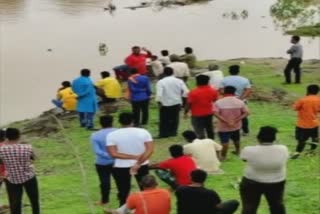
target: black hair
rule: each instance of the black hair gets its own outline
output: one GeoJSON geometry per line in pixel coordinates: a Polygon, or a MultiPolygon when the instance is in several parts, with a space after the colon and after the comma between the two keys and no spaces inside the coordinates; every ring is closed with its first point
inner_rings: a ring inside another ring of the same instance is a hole
{"type": "Polygon", "coordinates": [[[193,182],[200,183],[204,183],[207,177],[207,172],[203,170],[199,169],[195,169],[197,170],[193,170],[190,175],[192,183],[193,182]]]}
{"type": "Polygon", "coordinates": [[[135,49],[140,49],[140,47],[138,46],[134,46],[133,45],[132,50],[135,49]]]}
{"type": "Polygon", "coordinates": [[[109,115],[104,115],[99,118],[100,121],[100,125],[104,128],[112,127],[113,121],[113,116],[109,115]]]}
{"type": "Polygon", "coordinates": [[[190,54],[194,53],[193,52],[193,49],[190,47],[186,47],[185,49],[185,53],[190,54]]]}
{"type": "Polygon", "coordinates": [[[61,84],[62,86],[66,88],[67,87],[71,87],[71,85],[70,81],[63,81],[61,84]]]}
{"type": "Polygon", "coordinates": [[[276,139],[276,133],[278,132],[276,128],[269,126],[265,126],[261,127],[257,136],[258,141],[262,143],[271,143],[275,141],[276,139]]]}
{"type": "Polygon", "coordinates": [[[224,94],[235,94],[236,90],[237,89],[233,86],[227,86],[225,87],[224,88],[224,94]]]}
{"type": "Polygon", "coordinates": [[[6,131],[4,129],[0,129],[0,142],[4,141],[6,138],[6,131]]]}
{"type": "Polygon", "coordinates": [[[81,76],[89,77],[91,72],[89,69],[82,69],[81,72],[81,76]]]}
{"type": "Polygon", "coordinates": [[[156,180],[155,176],[151,175],[146,175],[141,179],[140,184],[141,185],[143,189],[148,188],[156,187],[158,184],[156,180]]]}
{"type": "Polygon", "coordinates": [[[119,123],[122,125],[127,126],[132,124],[133,120],[133,114],[129,112],[124,112],[120,114],[119,117],[119,123]]]}
{"type": "Polygon", "coordinates": [[[195,132],[190,130],[187,130],[183,132],[182,135],[188,142],[192,142],[193,140],[197,139],[197,136],[195,132]]]}
{"type": "Polygon", "coordinates": [[[132,68],[129,69],[129,73],[132,74],[137,74],[138,72],[138,70],[137,69],[132,67],[132,68]]]}
{"type": "Polygon", "coordinates": [[[300,36],[295,35],[291,37],[293,38],[292,39],[298,42],[300,41],[300,36]]]}
{"type": "Polygon", "coordinates": [[[17,140],[19,139],[21,135],[19,130],[15,128],[7,128],[5,134],[6,138],[11,141],[17,140]]]}
{"type": "Polygon", "coordinates": [[[169,67],[165,67],[164,70],[164,72],[163,72],[165,76],[169,76],[173,75],[174,71],[173,72],[173,68],[169,67]]]}
{"type": "Polygon", "coordinates": [[[100,73],[102,78],[105,78],[110,77],[110,72],[107,71],[103,71],[100,73]]]}
{"type": "Polygon", "coordinates": [[[308,85],[307,88],[307,92],[308,96],[309,94],[314,95],[318,94],[320,89],[319,86],[320,85],[313,84],[312,85],[308,85]]]}
{"type": "Polygon", "coordinates": [[[157,60],[158,58],[158,56],[154,55],[152,55],[151,58],[153,60],[157,60]]]}
{"type": "Polygon", "coordinates": [[[196,84],[199,86],[208,85],[210,79],[209,76],[205,75],[200,75],[196,76],[196,84]]]}
{"type": "Polygon", "coordinates": [[[162,50],[161,53],[162,56],[169,56],[169,51],[167,50],[162,50]]]}
{"type": "Polygon", "coordinates": [[[235,75],[239,74],[240,70],[240,66],[238,65],[231,65],[229,68],[229,72],[231,75],[235,75]]]}
{"type": "Polygon", "coordinates": [[[172,157],[176,158],[184,155],[183,152],[183,147],[181,145],[175,144],[169,147],[169,151],[172,157]]]}

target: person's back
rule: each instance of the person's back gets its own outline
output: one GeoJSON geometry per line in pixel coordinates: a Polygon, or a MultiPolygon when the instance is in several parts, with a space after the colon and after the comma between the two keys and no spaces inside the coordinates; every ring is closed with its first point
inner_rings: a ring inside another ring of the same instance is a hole
{"type": "Polygon", "coordinates": [[[163,69],[164,69],[163,65],[160,60],[154,60],[150,62],[150,64],[152,68],[153,74],[157,77],[158,77],[163,73],[163,69]]]}
{"type": "Polygon", "coordinates": [[[214,70],[212,71],[208,71],[201,74],[209,76],[210,80],[209,84],[214,88],[216,89],[220,89],[219,88],[224,77],[223,72],[219,70],[214,70]]]}
{"type": "Polygon", "coordinates": [[[132,193],[128,198],[126,204],[129,209],[135,209],[134,214],[169,214],[171,205],[170,202],[170,194],[167,190],[158,188],[154,188],[156,189],[150,189],[135,193],[132,193]]]}
{"type": "Polygon", "coordinates": [[[219,170],[220,162],[218,158],[217,157],[217,151],[221,151],[222,148],[220,144],[217,143],[210,139],[206,139],[200,140],[201,139],[197,139],[190,143],[184,145],[184,153],[188,155],[191,155],[194,160],[196,161],[197,167],[207,172],[216,172],[219,170]]]}
{"type": "Polygon", "coordinates": [[[121,86],[117,79],[116,79],[113,77],[107,77],[105,78],[100,80],[96,83],[97,87],[101,87],[104,90],[106,97],[111,98],[117,98],[121,97],[121,86]]]}
{"type": "Polygon", "coordinates": [[[231,76],[224,77],[220,85],[220,88],[224,88],[226,86],[232,86],[236,88],[236,96],[240,97],[243,93],[245,89],[250,88],[251,88],[251,85],[248,79],[244,77],[236,75],[229,75],[231,76]]]}
{"type": "Polygon", "coordinates": [[[71,87],[67,87],[67,88],[60,90],[59,89],[58,96],[61,100],[63,104],[62,105],[62,106],[65,110],[72,111],[76,109],[77,101],[77,95],[73,92],[71,87]]]}
{"type": "Polygon", "coordinates": [[[151,97],[151,92],[150,81],[148,77],[144,75],[135,74],[135,75],[130,76],[128,80],[128,85],[130,92],[130,100],[135,101],[140,101],[149,99],[150,95],[151,97]]]}
{"type": "Polygon", "coordinates": [[[217,213],[217,211],[216,207],[221,201],[220,197],[218,195],[215,191],[207,189],[203,187],[193,186],[182,186],[177,188],[176,192],[177,200],[177,214],[197,214],[195,213],[204,214],[213,214],[217,213]]]}
{"type": "Polygon", "coordinates": [[[165,106],[180,104],[182,103],[182,96],[186,94],[185,93],[187,89],[184,82],[180,79],[177,78],[173,76],[169,76],[162,79],[157,82],[157,91],[158,101],[159,101],[165,106]]]}
{"type": "Polygon", "coordinates": [[[178,78],[182,78],[191,76],[190,75],[190,72],[187,64],[183,62],[179,62],[175,61],[177,62],[173,62],[168,65],[168,67],[171,67],[174,71],[174,76],[178,78]]]}

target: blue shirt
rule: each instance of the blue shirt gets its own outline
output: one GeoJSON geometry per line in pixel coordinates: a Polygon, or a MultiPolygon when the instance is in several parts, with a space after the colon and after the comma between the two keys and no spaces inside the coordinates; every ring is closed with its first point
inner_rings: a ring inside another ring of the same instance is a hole
{"type": "Polygon", "coordinates": [[[106,139],[109,133],[110,133],[116,130],[115,128],[104,128],[106,129],[102,129],[96,132],[91,135],[91,139],[92,146],[96,156],[96,164],[101,165],[109,165],[114,163],[114,159],[108,154],[106,144],[106,139]]]}
{"type": "Polygon", "coordinates": [[[235,75],[231,75],[226,77],[225,77],[220,84],[220,90],[222,87],[222,89],[227,86],[232,86],[236,88],[235,96],[240,97],[243,93],[245,89],[251,88],[251,85],[249,80],[248,79],[241,76],[235,75]]]}
{"type": "Polygon", "coordinates": [[[148,77],[144,75],[139,75],[134,78],[136,80],[134,81],[133,81],[129,79],[128,81],[128,85],[130,92],[130,100],[133,101],[143,101],[149,99],[149,98],[151,95],[151,90],[150,81],[148,77]]]}

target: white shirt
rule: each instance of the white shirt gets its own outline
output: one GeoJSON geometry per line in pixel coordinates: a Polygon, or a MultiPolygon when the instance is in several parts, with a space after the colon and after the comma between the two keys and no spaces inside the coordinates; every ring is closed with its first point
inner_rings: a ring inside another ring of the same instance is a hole
{"type": "Polygon", "coordinates": [[[182,80],[177,78],[173,76],[167,76],[169,77],[165,77],[157,82],[156,87],[156,101],[161,103],[164,106],[171,106],[175,105],[182,104],[182,97],[187,97],[187,95],[189,91],[186,85],[182,80]]]}
{"type": "Polygon", "coordinates": [[[257,145],[255,146],[248,146],[243,149],[240,155],[240,159],[246,160],[247,164],[244,172],[244,176],[249,179],[253,180],[257,182],[266,183],[275,183],[283,181],[286,179],[286,163],[289,157],[289,153],[287,147],[283,145],[257,145]]]}
{"type": "Polygon", "coordinates": [[[201,75],[205,75],[209,76],[210,79],[209,84],[214,88],[218,90],[220,86],[222,79],[223,81],[224,76],[222,71],[218,70],[213,70],[215,71],[208,71],[201,74],[201,75]]]}
{"type": "Polygon", "coordinates": [[[156,61],[151,61],[150,64],[152,68],[152,70],[155,76],[157,77],[162,74],[164,69],[162,63],[158,60],[154,60],[156,61]]]}
{"type": "MultiPolygon", "coordinates": [[[[122,128],[115,131],[109,134],[106,139],[107,144],[105,145],[110,146],[116,146],[117,148],[118,153],[122,153],[132,155],[140,155],[145,152],[145,143],[148,142],[152,142],[153,140],[151,135],[147,130],[139,128],[131,127],[127,127],[129,128],[122,128]]],[[[132,167],[136,162],[136,160],[124,159],[115,159],[115,162],[114,167],[121,168],[125,168],[132,167]]],[[[144,165],[149,163],[149,161],[148,160],[141,164],[144,165]]]]}
{"type": "Polygon", "coordinates": [[[160,58],[159,57],[159,61],[166,66],[170,64],[171,63],[170,58],[169,56],[164,56],[160,58]]]}
{"type": "Polygon", "coordinates": [[[189,155],[191,155],[194,160],[199,168],[208,172],[214,172],[219,170],[220,162],[217,157],[216,152],[222,150],[222,146],[219,144],[210,139],[196,139],[191,143],[184,145],[184,154],[189,155]]]}
{"type": "Polygon", "coordinates": [[[190,75],[190,73],[189,68],[187,64],[183,62],[173,62],[169,64],[168,67],[171,67],[174,71],[174,76],[178,78],[189,77],[190,75]]]}

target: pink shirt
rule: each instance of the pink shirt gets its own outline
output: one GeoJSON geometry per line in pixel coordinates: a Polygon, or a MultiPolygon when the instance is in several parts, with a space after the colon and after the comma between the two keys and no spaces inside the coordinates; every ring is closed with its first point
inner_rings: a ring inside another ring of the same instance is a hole
{"type": "MultiPolygon", "coordinates": [[[[215,106],[215,112],[222,116],[224,118],[229,121],[231,121],[239,117],[248,111],[246,106],[244,102],[238,98],[234,96],[228,96],[223,98],[216,101],[215,106]]],[[[242,124],[241,120],[236,123],[232,126],[220,120],[219,119],[218,126],[218,131],[221,132],[227,132],[239,130],[241,128],[242,124]]]]}

